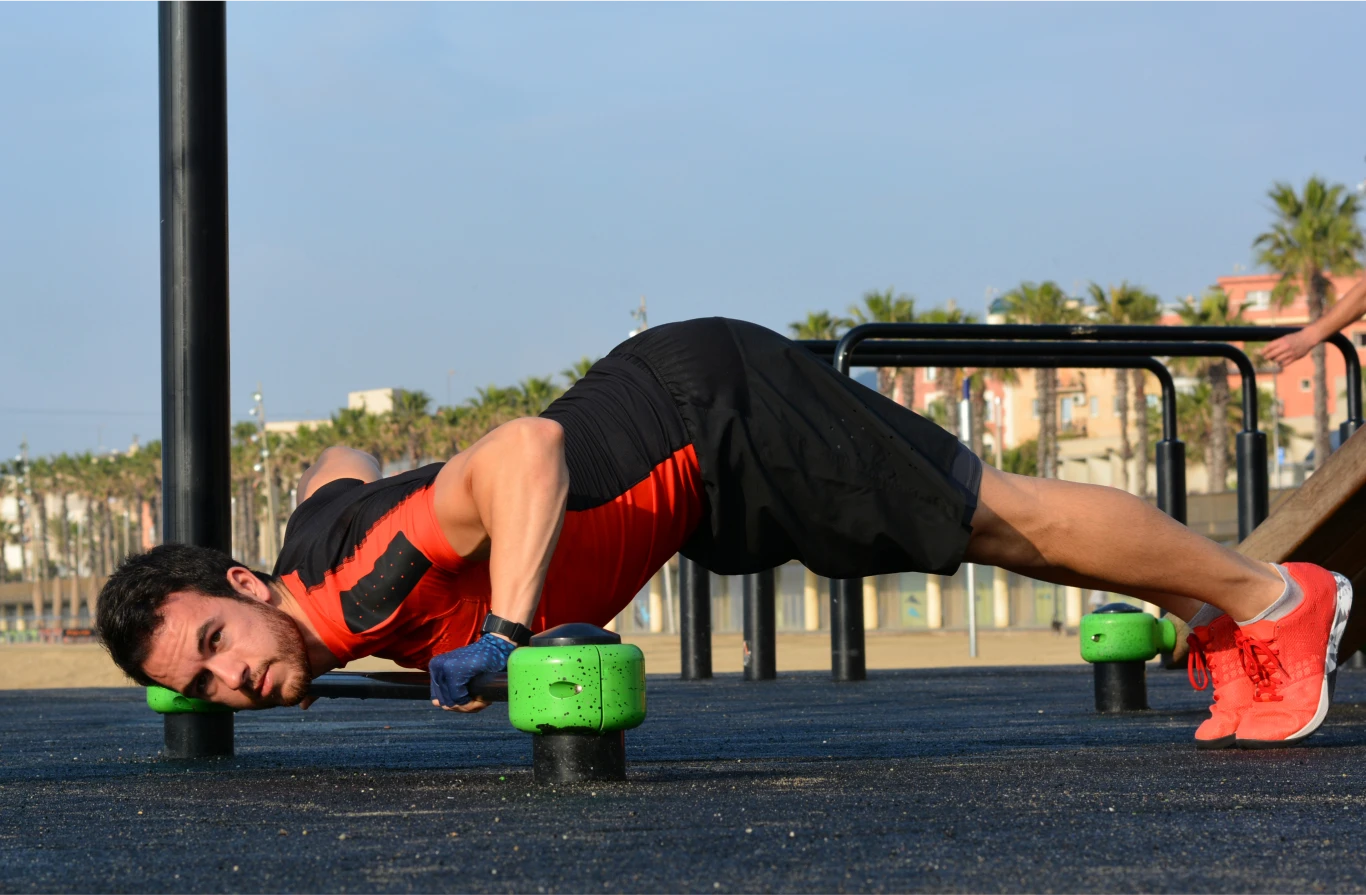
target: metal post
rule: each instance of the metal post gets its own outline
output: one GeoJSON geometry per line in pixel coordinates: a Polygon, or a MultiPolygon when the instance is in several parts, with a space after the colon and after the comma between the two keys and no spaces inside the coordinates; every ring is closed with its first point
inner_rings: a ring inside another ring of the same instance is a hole
{"type": "Polygon", "coordinates": [[[768,569],[758,573],[745,575],[743,579],[744,627],[743,664],[745,681],[772,680],[776,675],[775,605],[776,601],[775,570],[768,569]]]}
{"type": "Polygon", "coordinates": [[[1247,487],[1240,487],[1238,491],[1238,513],[1239,541],[1246,539],[1252,532],[1268,515],[1269,506],[1266,433],[1258,431],[1240,431],[1235,438],[1238,483],[1247,483],[1247,487]]]}
{"type": "Polygon", "coordinates": [[[696,680],[712,678],[711,609],[711,601],[709,572],[694,562],[680,555],[679,560],[680,589],[679,612],[680,641],[682,662],[681,675],[682,680],[696,680]]]}
{"type": "Polygon", "coordinates": [[[866,679],[866,666],[863,623],[862,578],[847,579],[831,579],[830,591],[831,595],[830,621],[832,656],[832,676],[835,681],[858,681],[866,679]]]}
{"type": "Polygon", "coordinates": [[[1177,521],[1184,524],[1187,520],[1187,499],[1185,446],[1182,441],[1164,439],[1155,444],[1157,480],[1157,507],[1177,521]]]}
{"type": "MultiPolygon", "coordinates": [[[[212,547],[226,552],[231,549],[230,488],[229,331],[225,4],[216,2],[161,2],[159,18],[163,505],[164,540],[212,547]]],[[[190,715],[174,730],[167,726],[167,750],[175,758],[232,753],[231,715],[190,715]]]]}

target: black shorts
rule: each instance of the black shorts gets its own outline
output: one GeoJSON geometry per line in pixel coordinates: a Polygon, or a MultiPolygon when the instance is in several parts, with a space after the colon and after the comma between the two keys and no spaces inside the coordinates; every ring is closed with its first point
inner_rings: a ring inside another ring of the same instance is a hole
{"type": "Polygon", "coordinates": [[[718,317],[653,327],[613,349],[608,358],[631,358],[649,369],[673,401],[698,458],[707,502],[700,525],[681,552],[719,575],[752,573],[796,559],[820,576],[846,578],[910,571],[950,574],[959,566],[968,543],[981,480],[981,462],[946,430],[844,375],[785,337],[753,324],[718,317]]]}

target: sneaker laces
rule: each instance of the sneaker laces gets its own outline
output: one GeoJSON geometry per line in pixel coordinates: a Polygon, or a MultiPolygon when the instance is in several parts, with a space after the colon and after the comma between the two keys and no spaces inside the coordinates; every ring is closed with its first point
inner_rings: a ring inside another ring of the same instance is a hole
{"type": "Polygon", "coordinates": [[[1275,675],[1287,676],[1284,667],[1280,661],[1276,647],[1269,642],[1246,635],[1241,629],[1236,632],[1236,640],[1244,670],[1255,686],[1255,698],[1259,701],[1280,701],[1284,697],[1277,692],[1278,686],[1275,675]]]}
{"type": "Polygon", "coordinates": [[[1189,646],[1188,659],[1188,680],[1193,688],[1198,691],[1204,691],[1214,679],[1205,652],[1205,640],[1193,632],[1188,635],[1187,642],[1189,646]]]}

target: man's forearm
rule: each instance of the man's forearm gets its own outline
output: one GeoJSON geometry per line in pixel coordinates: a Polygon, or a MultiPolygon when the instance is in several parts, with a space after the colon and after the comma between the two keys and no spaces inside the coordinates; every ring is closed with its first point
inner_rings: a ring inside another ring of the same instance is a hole
{"type": "Polygon", "coordinates": [[[1366,314],[1366,275],[1350,289],[1318,320],[1306,327],[1306,331],[1319,343],[1366,314]]]}

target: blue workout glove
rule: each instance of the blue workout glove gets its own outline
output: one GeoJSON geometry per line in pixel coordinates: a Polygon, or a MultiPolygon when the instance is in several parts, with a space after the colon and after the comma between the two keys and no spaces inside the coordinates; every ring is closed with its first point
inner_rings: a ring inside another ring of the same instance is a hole
{"type": "Polygon", "coordinates": [[[470,680],[481,673],[502,671],[506,669],[508,657],[517,645],[490,633],[484,635],[477,641],[467,646],[436,656],[429,662],[430,686],[431,698],[444,707],[464,705],[472,700],[467,688],[470,680]]]}

